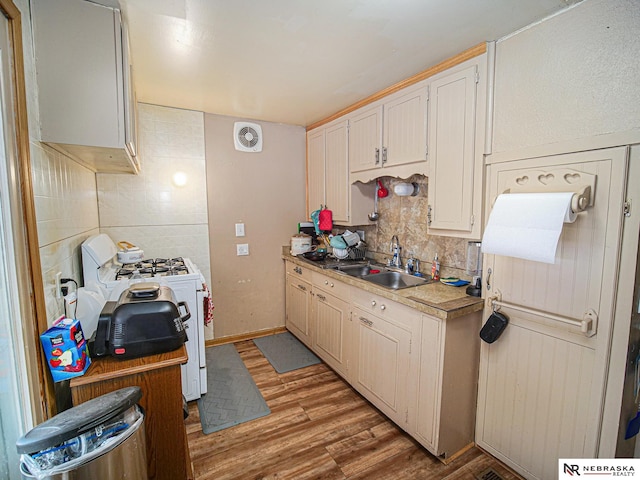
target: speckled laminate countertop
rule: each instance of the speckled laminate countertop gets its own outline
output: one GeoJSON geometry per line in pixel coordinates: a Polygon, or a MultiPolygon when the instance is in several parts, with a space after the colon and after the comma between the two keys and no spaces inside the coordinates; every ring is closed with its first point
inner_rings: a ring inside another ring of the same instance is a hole
{"type": "Polygon", "coordinates": [[[483,306],[482,298],[466,295],[464,287],[457,287],[447,286],[439,282],[435,282],[424,285],[396,290],[390,290],[366,281],[329,268],[324,269],[315,262],[291,254],[283,249],[282,258],[296,264],[321,273],[342,282],[408,306],[429,315],[445,320],[449,320],[482,310],[483,306]]]}

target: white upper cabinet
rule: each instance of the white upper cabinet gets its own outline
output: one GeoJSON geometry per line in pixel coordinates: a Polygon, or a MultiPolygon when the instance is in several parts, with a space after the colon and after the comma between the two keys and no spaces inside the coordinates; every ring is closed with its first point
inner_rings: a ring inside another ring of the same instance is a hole
{"type": "Polygon", "coordinates": [[[349,221],[348,173],[348,154],[347,149],[348,142],[347,121],[342,121],[337,124],[327,127],[325,133],[325,204],[332,210],[335,221],[345,222],[349,221]]]}
{"type": "Polygon", "coordinates": [[[320,128],[307,133],[307,178],[308,214],[326,204],[325,195],[325,128],[320,128]]]}
{"type": "MultiPolygon", "coordinates": [[[[421,82],[415,87],[408,88],[389,98],[384,104],[383,154],[382,159],[384,168],[396,167],[402,165],[418,163],[424,164],[427,159],[427,115],[428,93],[425,83],[421,82]]],[[[409,167],[418,169],[412,173],[425,173],[424,167],[409,167]]]]}
{"type": "Polygon", "coordinates": [[[430,79],[429,130],[429,167],[428,172],[429,234],[463,237],[480,240],[482,223],[482,193],[487,87],[487,54],[473,58],[430,79]]]}
{"type": "Polygon", "coordinates": [[[334,221],[346,222],[349,218],[348,206],[348,174],[347,151],[347,121],[341,121],[313,131],[307,134],[307,143],[308,167],[307,172],[309,213],[324,206],[332,210],[334,221]]]}
{"type": "Polygon", "coordinates": [[[348,121],[344,118],[307,132],[307,170],[308,214],[319,209],[322,204],[332,211],[334,223],[345,226],[358,225],[364,225],[370,223],[367,216],[373,208],[374,185],[351,184],[349,182],[348,146],[349,140],[348,121]]]}
{"type": "Polygon", "coordinates": [[[135,95],[133,90],[129,57],[127,31],[118,10],[80,0],[32,0],[33,27],[41,133],[41,141],[73,157],[95,171],[137,173],[139,169],[136,148],[135,95]]]}
{"type": "Polygon", "coordinates": [[[483,179],[484,155],[491,153],[486,126],[489,117],[487,105],[490,92],[489,72],[493,72],[493,65],[489,65],[493,47],[491,43],[480,54],[467,60],[457,59],[445,63],[448,68],[438,65],[430,76],[385,96],[381,93],[370,103],[343,115],[326,125],[308,131],[308,205],[311,212],[322,204],[333,210],[336,223],[347,226],[370,224],[367,215],[371,211],[375,189],[373,179],[384,176],[406,179],[415,174],[428,176],[428,234],[475,239],[481,239],[483,220],[483,179]]]}
{"type": "Polygon", "coordinates": [[[350,181],[368,182],[380,176],[388,176],[407,178],[414,174],[426,174],[427,146],[427,115],[428,93],[426,81],[422,81],[393,94],[371,105],[357,110],[350,115],[349,146],[350,181]]]}
{"type": "Polygon", "coordinates": [[[349,157],[350,173],[355,173],[381,168],[382,128],[383,109],[382,105],[377,105],[372,107],[359,110],[357,114],[350,118],[349,135],[349,157]]]}

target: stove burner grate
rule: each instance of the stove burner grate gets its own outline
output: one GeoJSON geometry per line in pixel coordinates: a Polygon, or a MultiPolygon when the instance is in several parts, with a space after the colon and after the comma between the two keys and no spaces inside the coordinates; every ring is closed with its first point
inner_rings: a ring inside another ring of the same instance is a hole
{"type": "Polygon", "coordinates": [[[136,263],[124,264],[117,271],[115,275],[115,280],[130,279],[137,273],[143,278],[151,278],[155,276],[167,276],[184,275],[189,273],[182,256],[168,259],[166,258],[146,259],[136,263]]]}

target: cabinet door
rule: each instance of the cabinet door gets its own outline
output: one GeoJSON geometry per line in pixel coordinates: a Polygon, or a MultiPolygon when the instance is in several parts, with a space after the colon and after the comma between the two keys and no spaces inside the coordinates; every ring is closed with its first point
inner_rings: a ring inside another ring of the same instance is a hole
{"type": "Polygon", "coordinates": [[[94,170],[107,173],[139,173],[139,163],[135,156],[135,112],[137,107],[129,69],[126,31],[119,10],[79,0],[34,0],[30,2],[33,25],[33,43],[37,74],[40,129],[40,140],[94,170]]]}
{"type": "Polygon", "coordinates": [[[347,379],[349,366],[347,357],[350,317],[349,303],[322,290],[314,290],[313,303],[314,328],[313,349],[324,361],[341,375],[347,379]]]}
{"type": "MultiPolygon", "coordinates": [[[[133,67],[130,60],[131,59],[128,26],[122,22],[119,13],[117,16],[122,28],[123,87],[125,92],[124,111],[125,118],[124,123],[124,134],[125,146],[133,159],[137,158],[137,100],[134,87],[133,72],[133,67]]],[[[139,162],[139,158],[135,161],[139,162]]]]}
{"type": "Polygon", "coordinates": [[[117,22],[115,10],[88,2],[68,0],[39,0],[33,2],[34,36],[38,77],[41,136],[43,142],[115,148],[124,146],[123,132],[120,128],[124,119],[121,115],[123,110],[122,55],[120,26],[117,22]]]}
{"type": "Polygon", "coordinates": [[[376,107],[367,109],[350,119],[349,130],[349,160],[350,172],[357,172],[369,170],[381,167],[382,129],[383,111],[381,105],[376,107]]]}
{"type": "Polygon", "coordinates": [[[308,210],[308,214],[321,208],[319,207],[326,204],[325,199],[325,129],[320,129],[309,133],[307,140],[307,158],[308,210]]]}
{"type": "Polygon", "coordinates": [[[326,128],[325,133],[325,202],[328,208],[332,211],[334,221],[343,222],[349,222],[349,204],[348,185],[349,179],[347,141],[347,121],[343,121],[338,124],[326,128]]]}
{"type": "Polygon", "coordinates": [[[384,104],[384,130],[382,163],[384,167],[388,167],[426,161],[427,147],[427,89],[425,85],[390,100],[384,104]]]}
{"type": "Polygon", "coordinates": [[[477,65],[465,69],[431,82],[429,141],[430,150],[429,183],[428,193],[430,209],[430,219],[429,224],[430,234],[434,230],[453,230],[463,232],[471,232],[474,221],[473,215],[474,181],[474,141],[476,130],[475,120],[476,116],[476,79],[477,65]]]}
{"type": "Polygon", "coordinates": [[[295,336],[308,346],[311,346],[311,326],[310,322],[311,318],[311,284],[293,275],[287,274],[286,289],[286,314],[285,325],[295,336]]]}
{"type": "Polygon", "coordinates": [[[422,338],[420,348],[420,360],[418,390],[418,403],[416,427],[416,437],[435,454],[439,454],[437,449],[438,441],[439,411],[441,395],[442,367],[441,343],[442,331],[442,321],[425,315],[422,319],[422,338]]]}
{"type": "Polygon", "coordinates": [[[356,332],[355,344],[356,350],[354,387],[371,402],[393,420],[401,426],[406,426],[408,418],[407,403],[408,380],[410,364],[411,332],[389,319],[382,319],[354,306],[352,316],[356,332]]]}

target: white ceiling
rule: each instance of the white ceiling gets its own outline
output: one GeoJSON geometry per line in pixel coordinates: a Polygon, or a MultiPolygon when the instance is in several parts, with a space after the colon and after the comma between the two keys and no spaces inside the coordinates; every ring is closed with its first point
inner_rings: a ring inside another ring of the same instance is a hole
{"type": "Polygon", "coordinates": [[[483,41],[494,40],[577,2],[571,0],[120,0],[123,13],[129,24],[132,56],[138,100],[142,102],[247,118],[305,126],[322,119],[384,88],[394,84],[483,41]]]}

